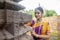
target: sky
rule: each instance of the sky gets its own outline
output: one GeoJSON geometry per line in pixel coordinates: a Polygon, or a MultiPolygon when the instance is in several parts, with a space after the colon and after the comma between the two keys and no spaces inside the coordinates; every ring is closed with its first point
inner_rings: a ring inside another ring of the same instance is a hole
{"type": "Polygon", "coordinates": [[[24,0],[18,3],[19,4],[20,4],[26,7],[25,10],[35,9],[35,8],[39,6],[40,3],[40,6],[44,8],[45,9],[49,10],[53,10],[57,12],[58,15],[60,15],[60,0],[24,0]]]}

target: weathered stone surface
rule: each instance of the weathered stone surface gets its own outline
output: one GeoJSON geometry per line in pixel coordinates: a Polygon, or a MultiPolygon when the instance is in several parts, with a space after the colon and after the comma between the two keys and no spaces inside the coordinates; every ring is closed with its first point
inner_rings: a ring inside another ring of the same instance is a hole
{"type": "Polygon", "coordinates": [[[0,40],[1,40],[5,39],[5,35],[4,37],[3,32],[4,31],[0,30],[0,40]]]}
{"type": "Polygon", "coordinates": [[[4,19],[4,10],[1,10],[0,8],[0,24],[5,21],[3,21],[4,19]]]}
{"type": "Polygon", "coordinates": [[[0,9],[0,29],[2,29],[4,25],[5,21],[5,15],[4,10],[0,9]]]}
{"type": "Polygon", "coordinates": [[[6,40],[7,39],[11,39],[15,37],[6,30],[3,30],[3,32],[6,40]]]}
{"type": "Polygon", "coordinates": [[[3,9],[1,10],[0,11],[0,28],[3,27],[1,31],[0,32],[0,40],[20,40],[20,36],[21,36],[27,32],[33,29],[30,29],[32,28],[26,27],[25,28],[24,23],[28,22],[29,20],[30,22],[32,18],[30,14],[28,18],[28,14],[24,14],[20,12],[17,11],[22,9],[26,8],[16,2],[20,1],[22,0],[0,0],[0,9],[3,9]],[[22,31],[22,28],[24,28],[23,31],[24,32],[20,32],[22,31]],[[23,27],[21,28],[20,30],[21,25],[23,27]],[[20,24],[22,23],[23,25],[20,24]],[[8,9],[9,9],[9,10],[8,11],[8,9]],[[15,11],[14,12],[14,10],[15,10],[15,11]]]}
{"type": "Polygon", "coordinates": [[[6,2],[5,6],[6,4],[6,9],[16,10],[17,11],[25,8],[25,7],[17,3],[12,1],[7,0],[4,2],[6,2]]]}
{"type": "Polygon", "coordinates": [[[25,34],[21,36],[20,36],[19,40],[34,40],[33,37],[25,34]]]}
{"type": "Polygon", "coordinates": [[[10,1],[19,2],[23,0],[21,0],[12,0],[10,1]]]}
{"type": "Polygon", "coordinates": [[[4,8],[12,10],[16,10],[16,11],[24,9],[25,7],[13,1],[9,0],[0,0],[0,9],[6,9],[4,8]]]}
{"type": "Polygon", "coordinates": [[[20,12],[11,10],[7,10],[6,14],[7,12],[6,16],[7,14],[6,18],[7,16],[7,23],[11,22],[9,23],[13,22],[18,23],[16,22],[20,23],[18,22],[23,23],[21,22],[25,23],[28,22],[32,20],[32,15],[30,15],[20,12]]]}

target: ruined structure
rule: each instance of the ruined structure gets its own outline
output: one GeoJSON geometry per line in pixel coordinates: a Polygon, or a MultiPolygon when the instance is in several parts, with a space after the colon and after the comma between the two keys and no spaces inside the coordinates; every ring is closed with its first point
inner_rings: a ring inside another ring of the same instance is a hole
{"type": "Polygon", "coordinates": [[[17,12],[20,10],[24,9],[25,7],[17,3],[22,0],[0,0],[0,40],[32,40],[33,39],[32,36],[29,36],[25,34],[33,29],[30,27],[24,26],[24,24],[32,20],[32,16],[21,12],[17,12]],[[30,37],[31,37],[31,38],[30,39],[30,37]]]}

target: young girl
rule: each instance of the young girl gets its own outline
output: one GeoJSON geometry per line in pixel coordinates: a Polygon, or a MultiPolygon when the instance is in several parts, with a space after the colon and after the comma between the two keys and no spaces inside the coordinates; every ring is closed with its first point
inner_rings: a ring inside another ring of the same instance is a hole
{"type": "Polygon", "coordinates": [[[43,10],[41,7],[37,7],[35,10],[35,14],[36,20],[32,20],[32,22],[29,22],[27,25],[32,27],[33,28],[32,33],[32,37],[33,35],[34,40],[49,40],[50,34],[50,30],[49,23],[45,21],[46,22],[42,21],[43,13],[44,15],[43,10]]]}

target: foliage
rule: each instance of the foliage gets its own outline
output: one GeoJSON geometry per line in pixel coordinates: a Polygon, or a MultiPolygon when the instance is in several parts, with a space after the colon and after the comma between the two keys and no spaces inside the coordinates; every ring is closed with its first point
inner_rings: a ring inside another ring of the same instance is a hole
{"type": "Polygon", "coordinates": [[[45,17],[54,16],[58,15],[57,14],[54,10],[45,10],[46,14],[45,13],[45,17]]]}

